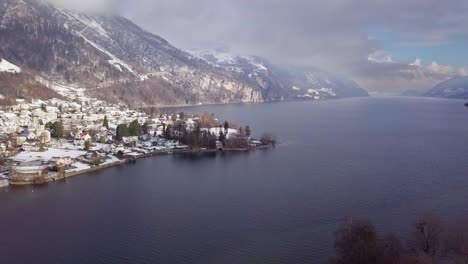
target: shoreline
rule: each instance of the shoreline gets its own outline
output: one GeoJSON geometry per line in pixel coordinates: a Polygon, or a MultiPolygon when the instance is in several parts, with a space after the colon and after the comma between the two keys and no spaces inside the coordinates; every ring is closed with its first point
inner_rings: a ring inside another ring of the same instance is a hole
{"type": "MultiPolygon", "coordinates": [[[[357,96],[341,97],[322,99],[317,100],[305,99],[285,99],[271,100],[255,102],[254,101],[248,102],[231,102],[207,103],[197,104],[167,105],[155,105],[154,107],[161,109],[173,109],[190,108],[208,106],[212,106],[235,105],[252,105],[263,104],[274,103],[297,102],[312,102],[329,101],[347,99],[354,98],[358,98],[375,97],[370,95],[364,96],[357,96]]],[[[152,107],[150,106],[142,106],[145,107],[152,107]]]]}
{"type": "Polygon", "coordinates": [[[123,165],[130,163],[134,163],[140,159],[144,159],[150,157],[163,156],[167,156],[177,154],[195,154],[235,152],[250,152],[263,149],[268,149],[273,147],[273,145],[265,145],[263,146],[254,147],[250,148],[230,149],[224,149],[220,150],[216,149],[195,149],[179,150],[175,149],[170,151],[158,152],[147,153],[136,156],[132,158],[128,158],[124,159],[114,162],[92,167],[86,169],[65,173],[65,176],[57,178],[51,177],[49,181],[41,183],[23,182],[9,182],[9,186],[17,187],[22,186],[28,186],[43,185],[48,184],[52,182],[59,181],[89,173],[100,171],[106,169],[123,165]]]}

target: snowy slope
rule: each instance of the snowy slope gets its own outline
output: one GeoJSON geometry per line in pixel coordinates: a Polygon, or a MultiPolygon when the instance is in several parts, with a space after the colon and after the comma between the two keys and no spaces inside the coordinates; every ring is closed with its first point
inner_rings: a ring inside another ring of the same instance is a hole
{"type": "Polygon", "coordinates": [[[444,81],[440,83],[435,86],[425,94],[425,96],[432,97],[451,98],[464,99],[468,99],[468,76],[455,76],[448,80],[444,81]]]}
{"type": "Polygon", "coordinates": [[[4,59],[1,59],[0,57],[0,72],[16,73],[20,73],[21,72],[21,68],[11,63],[4,59]]]}

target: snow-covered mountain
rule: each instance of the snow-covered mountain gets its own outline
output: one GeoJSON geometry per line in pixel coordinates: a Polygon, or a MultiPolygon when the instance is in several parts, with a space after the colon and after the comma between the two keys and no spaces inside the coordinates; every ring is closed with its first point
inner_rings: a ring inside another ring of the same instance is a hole
{"type": "Polygon", "coordinates": [[[316,68],[305,68],[290,66],[276,65],[263,58],[256,56],[244,56],[231,54],[223,49],[212,51],[190,51],[191,54],[200,59],[204,60],[208,63],[216,67],[222,68],[227,71],[233,72],[238,74],[244,78],[255,82],[265,89],[271,88],[267,93],[268,97],[278,100],[285,99],[318,99],[348,97],[361,96],[366,96],[369,94],[356,83],[350,80],[316,68]]]}
{"type": "Polygon", "coordinates": [[[464,99],[468,99],[468,76],[456,76],[440,83],[435,86],[426,93],[425,96],[433,97],[452,98],[464,99]]]}
{"type": "Polygon", "coordinates": [[[60,83],[61,87],[66,86],[87,88],[89,92],[99,98],[114,102],[122,102],[135,105],[171,105],[209,103],[247,102],[334,97],[363,96],[368,94],[353,82],[317,70],[309,71],[275,66],[263,59],[256,57],[235,56],[219,52],[189,53],[175,47],[161,37],[147,32],[123,17],[84,13],[55,7],[41,0],[0,0],[0,57],[9,63],[22,69],[24,74],[38,75],[43,84],[54,87],[53,83],[60,83]]]}

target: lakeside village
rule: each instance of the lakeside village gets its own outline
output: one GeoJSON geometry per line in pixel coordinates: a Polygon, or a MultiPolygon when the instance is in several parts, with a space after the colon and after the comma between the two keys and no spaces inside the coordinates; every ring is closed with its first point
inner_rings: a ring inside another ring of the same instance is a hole
{"type": "Polygon", "coordinates": [[[0,106],[0,187],[12,185],[40,184],[129,162],[135,162],[137,158],[155,155],[182,153],[230,151],[245,151],[274,145],[275,139],[269,134],[265,134],[258,140],[252,139],[250,126],[241,127],[225,122],[221,123],[211,114],[161,113],[155,108],[132,110],[122,105],[113,105],[81,94],[71,99],[51,99],[46,101],[36,100],[29,102],[17,98],[15,105],[0,106]]]}

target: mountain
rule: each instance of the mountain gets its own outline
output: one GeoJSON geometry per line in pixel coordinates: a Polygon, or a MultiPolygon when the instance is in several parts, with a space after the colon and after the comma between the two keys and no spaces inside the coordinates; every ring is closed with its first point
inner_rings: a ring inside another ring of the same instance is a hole
{"type": "Polygon", "coordinates": [[[24,71],[19,67],[0,57],[0,105],[10,105],[14,103],[14,99],[18,98],[32,100],[37,99],[63,98],[58,93],[48,88],[36,80],[33,74],[24,71]]]}
{"type": "Polygon", "coordinates": [[[468,76],[456,76],[440,83],[435,86],[426,93],[425,96],[432,97],[453,98],[464,99],[468,99],[468,76]]]}
{"type": "Polygon", "coordinates": [[[119,16],[84,13],[55,7],[42,0],[0,0],[0,57],[34,75],[45,85],[52,89],[56,83],[63,87],[88,89],[91,95],[112,102],[119,102],[134,105],[178,105],[208,103],[259,102],[281,100],[360,96],[367,96],[366,92],[353,82],[316,69],[306,70],[297,68],[276,66],[264,59],[215,53],[194,54],[176,48],[163,38],[145,31],[127,19],[119,16]],[[228,56],[233,60],[218,60],[220,55],[228,56]]]}
{"type": "Polygon", "coordinates": [[[234,55],[221,49],[216,51],[191,51],[191,54],[199,58],[216,67],[220,67],[227,71],[238,73],[243,78],[261,86],[264,91],[265,96],[274,100],[295,99],[343,97],[368,96],[367,92],[354,82],[345,78],[314,68],[305,68],[290,66],[279,66],[274,64],[263,58],[256,56],[246,56],[234,55]]]}

